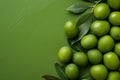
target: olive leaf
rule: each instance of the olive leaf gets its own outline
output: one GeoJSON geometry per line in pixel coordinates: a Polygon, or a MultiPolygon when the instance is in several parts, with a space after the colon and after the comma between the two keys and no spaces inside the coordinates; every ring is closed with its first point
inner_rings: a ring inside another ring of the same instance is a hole
{"type": "Polygon", "coordinates": [[[86,52],[86,50],[81,46],[80,42],[76,42],[75,44],[71,44],[72,42],[72,40],[71,39],[67,39],[68,43],[73,50],[78,51],[76,52],[82,51],[86,52]]]}
{"type": "Polygon", "coordinates": [[[105,2],[107,0],[94,0],[95,5],[96,4],[99,4],[101,2],[105,2]]]}
{"type": "Polygon", "coordinates": [[[58,63],[55,63],[55,67],[58,74],[62,80],[69,80],[66,75],[64,71],[64,67],[59,65],[58,63]]]}
{"type": "Polygon", "coordinates": [[[94,19],[93,12],[92,14],[91,9],[88,10],[79,16],[78,20],[76,22],[75,27],[79,28],[79,33],[76,37],[72,39],[68,39],[68,42],[72,49],[74,49],[76,51],[85,51],[86,53],[86,50],[81,46],[80,42],[81,38],[89,32],[90,26],[92,22],[94,19]]]}
{"type": "Polygon", "coordinates": [[[84,17],[84,19],[81,18],[81,20],[86,21],[87,22],[81,23],[81,22],[78,22],[78,24],[76,24],[76,27],[79,27],[79,30],[80,32],[79,32],[78,36],[75,39],[72,40],[72,42],[71,42],[72,45],[81,40],[82,37],[87,34],[90,28],[90,26],[92,22],[92,14],[88,14],[84,17]],[[78,25],[79,24],[79,25],[78,25]]]}
{"type": "Polygon", "coordinates": [[[92,12],[92,8],[89,9],[85,12],[79,16],[76,22],[75,26],[78,27],[82,24],[86,22],[91,16],[92,12]]]}
{"type": "Polygon", "coordinates": [[[84,12],[85,11],[89,8],[91,7],[86,4],[74,4],[72,5],[71,6],[67,8],[67,12],[68,11],[72,13],[76,14],[80,13],[79,14],[84,12]]]}
{"type": "Polygon", "coordinates": [[[50,75],[43,75],[42,77],[47,80],[60,80],[60,79],[54,76],[50,75]]]}

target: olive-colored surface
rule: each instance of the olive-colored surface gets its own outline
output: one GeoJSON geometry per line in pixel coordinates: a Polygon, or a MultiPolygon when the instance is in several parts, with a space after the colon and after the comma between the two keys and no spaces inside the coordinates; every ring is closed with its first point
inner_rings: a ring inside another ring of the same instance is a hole
{"type": "Polygon", "coordinates": [[[67,45],[66,38],[64,32],[64,23],[68,20],[72,19],[76,19],[76,16],[69,14],[65,9],[73,3],[78,2],[78,0],[0,0],[0,80],[45,80],[41,78],[41,75],[47,74],[56,75],[56,72],[54,67],[54,63],[57,62],[57,53],[60,47],[67,45]]]}

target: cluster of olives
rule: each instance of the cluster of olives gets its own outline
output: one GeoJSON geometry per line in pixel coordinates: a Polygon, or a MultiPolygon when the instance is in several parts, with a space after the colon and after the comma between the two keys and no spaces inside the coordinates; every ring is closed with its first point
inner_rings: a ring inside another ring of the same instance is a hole
{"type": "MultiPolygon", "coordinates": [[[[88,51],[86,52],[82,52],[84,51],[78,52],[73,52],[71,48],[67,46],[62,47],[59,51],[58,54],[59,61],[66,64],[65,69],[65,73],[70,80],[78,80],[78,79],[80,76],[80,68],[83,68],[90,64],[92,65],[89,70],[90,71],[90,75],[96,80],[120,80],[120,74],[119,70],[120,66],[120,0],[107,0],[107,2],[105,3],[100,3],[95,6],[94,9],[93,13],[96,18],[97,19],[93,22],[92,23],[90,27],[89,33],[83,36],[81,40],[79,41],[82,47],[88,51]]],[[[68,38],[73,38],[78,35],[79,31],[80,30],[75,27],[75,22],[73,21],[67,21],[64,28],[65,28],[65,32],[68,38]]]]}

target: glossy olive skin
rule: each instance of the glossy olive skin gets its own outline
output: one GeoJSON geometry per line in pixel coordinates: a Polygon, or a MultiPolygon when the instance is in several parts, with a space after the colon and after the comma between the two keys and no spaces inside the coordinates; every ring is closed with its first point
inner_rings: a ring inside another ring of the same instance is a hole
{"type": "Polygon", "coordinates": [[[97,40],[96,36],[92,34],[90,34],[83,36],[83,37],[80,42],[83,48],[88,49],[94,48],[97,44],[97,40]]]}
{"type": "Polygon", "coordinates": [[[116,10],[120,9],[120,0],[107,0],[107,4],[113,9],[116,10]]]}
{"type": "Polygon", "coordinates": [[[113,71],[109,72],[109,74],[107,80],[120,80],[120,73],[117,71],[113,71]]]}
{"type": "Polygon", "coordinates": [[[114,48],[114,52],[119,56],[120,56],[120,42],[118,43],[116,43],[114,48]]]}
{"type": "Polygon", "coordinates": [[[77,67],[78,66],[72,63],[70,64],[68,64],[65,68],[65,73],[70,80],[77,80],[79,76],[79,68],[77,67]]]}
{"type": "Polygon", "coordinates": [[[108,70],[107,69],[103,64],[99,64],[97,65],[93,65],[90,69],[90,73],[92,77],[96,80],[106,80],[108,74],[108,70]]]}
{"type": "Polygon", "coordinates": [[[63,46],[63,48],[62,46],[58,52],[58,58],[60,61],[61,62],[66,63],[70,61],[71,61],[72,55],[72,49],[71,48],[67,46],[63,46]]]}
{"type": "Polygon", "coordinates": [[[107,52],[109,53],[105,53],[103,57],[103,61],[106,67],[111,70],[115,70],[118,69],[120,62],[119,57],[113,52],[107,52]]]}
{"type": "Polygon", "coordinates": [[[108,21],[102,20],[97,20],[95,21],[91,24],[91,25],[90,29],[91,33],[95,34],[97,36],[102,36],[109,32],[110,28],[110,25],[108,21]]]}
{"type": "Polygon", "coordinates": [[[102,54],[99,50],[95,49],[92,49],[88,50],[87,54],[89,62],[92,64],[99,64],[102,60],[102,54]]]}
{"type": "Polygon", "coordinates": [[[115,26],[119,26],[120,24],[120,11],[113,11],[115,12],[110,12],[112,13],[108,16],[110,17],[108,18],[110,23],[115,26]]]}
{"type": "Polygon", "coordinates": [[[72,59],[74,63],[81,67],[83,67],[87,65],[88,63],[88,59],[86,53],[82,52],[77,52],[73,54],[73,59],[72,59]]]}
{"type": "Polygon", "coordinates": [[[115,43],[112,37],[108,35],[104,35],[106,36],[102,36],[98,41],[98,49],[102,52],[108,52],[112,50],[114,46],[115,43]]]}
{"type": "Polygon", "coordinates": [[[75,38],[73,37],[77,36],[78,32],[79,34],[79,30],[80,29],[76,28],[75,23],[75,21],[70,20],[66,22],[64,26],[64,29],[67,37],[70,38],[75,38]]]}
{"type": "Polygon", "coordinates": [[[118,26],[112,26],[110,32],[110,34],[114,40],[120,40],[120,27],[118,26]]]}
{"type": "Polygon", "coordinates": [[[97,19],[106,19],[110,13],[110,9],[108,5],[105,3],[99,3],[99,4],[95,6],[94,10],[94,14],[97,19]]]}

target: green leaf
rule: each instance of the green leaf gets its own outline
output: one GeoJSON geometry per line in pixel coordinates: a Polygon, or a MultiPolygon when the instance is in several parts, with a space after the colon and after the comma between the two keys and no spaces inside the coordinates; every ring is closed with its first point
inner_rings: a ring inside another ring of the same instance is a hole
{"type": "Polygon", "coordinates": [[[64,67],[59,65],[57,62],[55,65],[56,70],[58,74],[61,78],[63,80],[69,80],[66,75],[64,71],[64,67]]]}
{"type": "Polygon", "coordinates": [[[76,25],[74,26],[78,27],[87,21],[91,16],[92,12],[91,13],[92,9],[90,9],[88,10],[79,16],[76,22],[76,25]]]}
{"type": "Polygon", "coordinates": [[[42,77],[47,80],[60,80],[60,79],[54,76],[50,75],[43,75],[42,77]]]}
{"type": "Polygon", "coordinates": [[[75,26],[79,28],[79,34],[77,35],[78,36],[72,39],[68,39],[68,42],[72,49],[74,49],[76,51],[85,51],[86,53],[86,50],[81,46],[80,42],[81,38],[89,32],[90,26],[95,18],[94,17],[92,11],[91,13],[91,9],[88,10],[79,16],[78,20],[76,22],[75,26]]]}
{"type": "MultiPolygon", "coordinates": [[[[80,31],[78,37],[76,38],[71,43],[72,45],[81,40],[82,37],[87,34],[90,28],[90,26],[92,22],[92,15],[91,14],[87,14],[86,17],[83,17],[87,19],[83,19],[87,21],[81,24],[81,22],[78,22],[78,24],[76,25],[76,27],[79,27],[79,30],[80,31]],[[80,23],[80,24],[79,24],[80,23]],[[78,24],[79,24],[79,25],[78,24]]],[[[82,19],[81,19],[82,20],[82,19]]]]}
{"type": "Polygon", "coordinates": [[[74,4],[72,5],[71,6],[67,8],[67,12],[68,11],[72,13],[76,14],[80,13],[79,14],[84,12],[85,11],[89,8],[91,7],[89,6],[86,4],[87,5],[83,4],[74,4]]]}
{"type": "Polygon", "coordinates": [[[68,41],[68,43],[73,50],[78,51],[76,52],[82,51],[86,52],[86,50],[81,46],[80,42],[76,42],[75,44],[71,44],[73,43],[73,40],[69,39],[67,39],[68,41]]]}
{"type": "Polygon", "coordinates": [[[98,4],[103,1],[107,1],[105,0],[94,0],[94,3],[98,4]]]}

